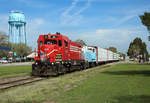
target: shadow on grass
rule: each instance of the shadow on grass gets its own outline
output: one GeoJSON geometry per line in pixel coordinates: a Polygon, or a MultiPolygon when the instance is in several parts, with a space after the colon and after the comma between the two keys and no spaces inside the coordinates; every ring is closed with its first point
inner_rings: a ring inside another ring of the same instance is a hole
{"type": "Polygon", "coordinates": [[[140,95],[134,96],[128,95],[130,96],[122,96],[114,98],[116,100],[111,102],[112,103],[150,103],[150,96],[146,95],[140,95]]]}
{"type": "MultiPolygon", "coordinates": [[[[26,100],[26,101],[17,102],[11,101],[7,101],[7,103],[38,103],[40,102],[30,101],[26,100]]],[[[0,101],[0,103],[1,103],[1,102],[0,101]]]]}
{"type": "Polygon", "coordinates": [[[139,75],[150,76],[150,70],[137,70],[139,71],[135,70],[130,71],[132,70],[128,71],[108,71],[102,72],[102,73],[114,75],[139,75]]]}

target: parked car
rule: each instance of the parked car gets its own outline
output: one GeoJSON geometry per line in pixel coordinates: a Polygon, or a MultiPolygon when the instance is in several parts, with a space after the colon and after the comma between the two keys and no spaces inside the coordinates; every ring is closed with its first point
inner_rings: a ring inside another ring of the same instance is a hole
{"type": "Polygon", "coordinates": [[[12,63],[13,62],[13,58],[8,58],[8,63],[12,63]]]}
{"type": "Polygon", "coordinates": [[[0,63],[5,64],[9,62],[6,60],[1,59],[0,62],[0,63]]]}
{"type": "Polygon", "coordinates": [[[17,57],[16,57],[15,61],[17,62],[21,62],[21,58],[17,57]]]}

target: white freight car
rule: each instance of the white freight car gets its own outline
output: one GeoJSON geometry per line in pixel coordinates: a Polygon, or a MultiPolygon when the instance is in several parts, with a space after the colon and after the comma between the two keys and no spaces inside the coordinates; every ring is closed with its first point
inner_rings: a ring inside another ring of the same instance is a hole
{"type": "Polygon", "coordinates": [[[108,59],[109,63],[111,61],[113,61],[113,52],[108,50],[108,59]]]}
{"type": "Polygon", "coordinates": [[[107,54],[107,50],[99,47],[97,48],[98,56],[97,54],[98,58],[98,63],[102,63],[107,62],[108,59],[107,54]]]}

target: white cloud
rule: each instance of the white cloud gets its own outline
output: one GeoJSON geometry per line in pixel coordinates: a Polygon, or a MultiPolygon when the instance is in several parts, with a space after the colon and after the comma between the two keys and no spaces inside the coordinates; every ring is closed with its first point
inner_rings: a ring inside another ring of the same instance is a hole
{"type": "Polygon", "coordinates": [[[45,3],[42,1],[42,2],[39,0],[15,0],[18,1],[19,3],[23,3],[21,4],[25,5],[29,7],[38,8],[44,8],[49,6],[49,5],[45,3]]]}
{"type": "Polygon", "coordinates": [[[6,32],[7,34],[8,30],[8,15],[4,14],[0,14],[0,31],[6,32]]]}
{"type": "Polygon", "coordinates": [[[81,15],[82,12],[89,8],[91,1],[91,0],[84,1],[86,2],[84,6],[82,7],[78,7],[80,8],[76,10],[77,4],[78,2],[79,4],[81,0],[74,0],[69,8],[64,11],[61,15],[61,19],[60,17],[61,21],[61,24],[64,25],[75,26],[79,25],[82,19],[83,19],[83,15],[81,15]],[[74,14],[69,13],[72,12],[74,10],[75,10],[77,11],[72,13],[74,14]]]}
{"type": "Polygon", "coordinates": [[[135,15],[129,15],[127,16],[126,16],[119,20],[117,22],[115,25],[116,26],[118,26],[126,22],[135,17],[137,16],[135,15]]]}
{"type": "MultiPolygon", "coordinates": [[[[122,0],[90,0],[93,2],[117,2],[122,0]]],[[[82,1],[88,1],[86,0],[79,0],[82,1]]]]}
{"type": "Polygon", "coordinates": [[[37,40],[40,34],[43,33],[42,28],[43,30],[43,26],[47,25],[46,24],[45,20],[41,18],[32,18],[34,19],[27,20],[27,43],[34,48],[36,48],[37,42],[37,40]]]}
{"type": "Polygon", "coordinates": [[[37,19],[33,19],[32,22],[37,25],[41,25],[45,23],[45,21],[44,20],[40,18],[35,18],[37,19]]]}
{"type": "MultiPolygon", "coordinates": [[[[128,47],[130,42],[135,38],[138,37],[142,38],[143,41],[147,41],[147,36],[148,36],[147,34],[149,33],[146,32],[144,27],[142,26],[143,27],[136,26],[138,27],[126,28],[122,28],[106,29],[98,29],[94,31],[76,33],[76,35],[72,38],[78,39],[78,38],[82,39],[87,42],[88,45],[97,45],[103,48],[106,48],[112,46],[117,47],[119,51],[124,52],[124,53],[127,52],[128,47]]],[[[149,45],[147,42],[148,46],[149,48],[149,45]]]]}

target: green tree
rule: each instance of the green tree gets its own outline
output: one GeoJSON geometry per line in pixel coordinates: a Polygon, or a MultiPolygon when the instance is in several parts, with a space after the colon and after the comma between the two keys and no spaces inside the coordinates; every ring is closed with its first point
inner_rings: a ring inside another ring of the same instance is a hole
{"type": "Polygon", "coordinates": [[[126,56],[125,54],[121,52],[116,52],[119,54],[120,54],[121,58],[122,56],[124,60],[126,56]]]}
{"type": "Polygon", "coordinates": [[[86,45],[85,41],[80,39],[78,39],[74,42],[81,43],[82,45],[86,45]]]}
{"type": "Polygon", "coordinates": [[[8,43],[8,37],[5,32],[0,32],[0,46],[6,46],[8,43]]]}
{"type": "MultiPolygon", "coordinates": [[[[5,32],[0,32],[0,47],[7,46],[8,46],[8,37],[5,32]]],[[[6,57],[7,56],[9,51],[4,50],[0,50],[0,57],[6,57]]]]}
{"type": "MultiPolygon", "coordinates": [[[[31,53],[32,51],[31,47],[30,47],[27,45],[23,43],[19,43],[15,44],[11,43],[8,43],[8,35],[7,37],[6,33],[2,32],[0,32],[0,46],[6,46],[11,48],[11,52],[12,51],[17,53],[17,56],[22,57],[24,57],[31,53]]],[[[10,51],[2,50],[0,52],[0,57],[4,57],[8,56],[8,52],[10,51]]]]}
{"type": "Polygon", "coordinates": [[[108,50],[109,50],[116,53],[117,52],[117,48],[113,47],[109,47],[108,50]]]}
{"type": "Polygon", "coordinates": [[[141,15],[139,16],[143,25],[145,25],[147,27],[149,34],[150,32],[150,13],[148,12],[144,12],[144,15],[141,15]]]}
{"type": "Polygon", "coordinates": [[[31,52],[32,54],[32,48],[23,43],[18,43],[16,44],[10,44],[12,48],[12,51],[17,53],[17,56],[22,57],[24,57],[30,54],[31,52]]]}
{"type": "Polygon", "coordinates": [[[136,38],[133,40],[134,41],[130,43],[129,48],[127,54],[130,58],[135,58],[140,55],[142,55],[142,57],[146,60],[148,60],[148,54],[147,47],[145,42],[142,42],[141,38],[136,38]]]}

